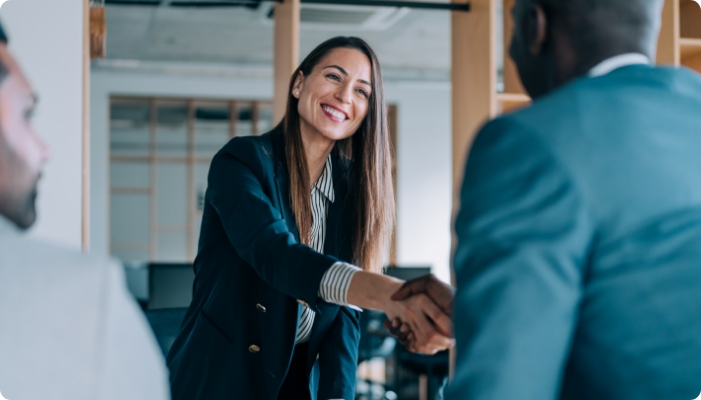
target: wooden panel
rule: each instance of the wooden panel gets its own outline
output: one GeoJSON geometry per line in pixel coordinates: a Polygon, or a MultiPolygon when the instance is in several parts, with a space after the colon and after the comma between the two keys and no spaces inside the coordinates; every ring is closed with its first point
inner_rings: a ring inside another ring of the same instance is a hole
{"type": "Polygon", "coordinates": [[[681,61],[684,65],[688,60],[693,59],[701,55],[701,39],[680,38],[680,47],[681,61]]]}
{"type": "Polygon", "coordinates": [[[683,64],[684,66],[694,70],[697,72],[701,73],[701,54],[697,54],[695,57],[689,58],[684,60],[683,64]]]}
{"type": "MultiPolygon", "coordinates": [[[[463,176],[463,171],[469,148],[479,128],[489,119],[495,116],[497,111],[496,96],[496,80],[497,76],[496,59],[496,2],[501,0],[471,0],[471,12],[451,12],[452,94],[452,148],[453,180],[453,221],[459,207],[459,193],[463,176]]],[[[453,348],[450,353],[450,376],[452,380],[455,362],[455,352],[453,348]]],[[[454,230],[452,236],[452,249],[454,250],[456,242],[454,230]]],[[[451,268],[451,279],[455,286],[454,269],[451,268]]],[[[465,3],[465,0],[452,0],[453,3],[465,3]]]]}
{"type": "MultiPolygon", "coordinates": [[[[451,21],[452,25],[452,127],[454,210],[457,210],[458,193],[462,179],[464,165],[469,148],[479,128],[488,120],[496,115],[496,59],[495,55],[496,31],[496,0],[473,0],[470,13],[453,12],[451,21]]],[[[464,3],[464,0],[453,0],[454,3],[464,3]]]]}
{"type": "Polygon", "coordinates": [[[679,35],[680,25],[679,0],[665,0],[662,16],[662,22],[658,44],[657,53],[657,63],[662,64],[680,66],[679,35]]]}
{"type": "Polygon", "coordinates": [[[504,54],[503,58],[504,62],[503,71],[504,93],[525,94],[525,90],[520,80],[516,66],[509,54],[509,50],[513,33],[514,25],[511,11],[516,0],[504,0],[503,5],[503,9],[504,19],[503,23],[504,45],[504,54]]]}
{"type": "Polygon", "coordinates": [[[527,106],[531,104],[531,100],[529,96],[525,94],[499,93],[501,94],[497,94],[498,108],[497,110],[499,114],[507,113],[527,106]]]}
{"type": "Polygon", "coordinates": [[[698,4],[691,0],[679,0],[680,14],[680,34],[682,38],[694,38],[701,39],[701,8],[698,4]]]}
{"type": "Polygon", "coordinates": [[[276,4],[274,13],[275,17],[274,42],[274,90],[273,113],[274,124],[276,124],[284,117],[289,86],[289,82],[292,74],[299,64],[299,31],[300,9],[300,0],[284,0],[284,2],[276,4]]]}

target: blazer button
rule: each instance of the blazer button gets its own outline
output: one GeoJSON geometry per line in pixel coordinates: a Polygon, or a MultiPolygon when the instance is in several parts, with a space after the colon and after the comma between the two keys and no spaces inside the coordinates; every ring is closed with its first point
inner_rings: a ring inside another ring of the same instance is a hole
{"type": "Polygon", "coordinates": [[[258,310],[264,313],[267,311],[266,307],[262,306],[264,305],[258,304],[256,306],[258,310]]]}
{"type": "Polygon", "coordinates": [[[309,304],[306,302],[302,300],[297,300],[298,303],[305,307],[309,307],[309,304]]]}
{"type": "Polygon", "coordinates": [[[249,346],[249,351],[252,353],[258,353],[260,351],[260,347],[256,345],[253,345],[249,346]]]}

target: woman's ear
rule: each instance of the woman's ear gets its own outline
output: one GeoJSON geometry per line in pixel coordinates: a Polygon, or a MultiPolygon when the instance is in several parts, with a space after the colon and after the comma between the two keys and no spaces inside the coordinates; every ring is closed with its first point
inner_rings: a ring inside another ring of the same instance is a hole
{"type": "Polygon", "coordinates": [[[547,39],[547,23],[548,23],[545,12],[541,5],[534,5],[529,12],[528,21],[528,34],[529,48],[532,56],[539,56],[547,39]]]}
{"type": "Polygon", "coordinates": [[[292,95],[297,99],[301,98],[300,97],[300,94],[303,89],[304,81],[304,76],[303,74],[300,70],[295,80],[292,91],[292,95]]]}

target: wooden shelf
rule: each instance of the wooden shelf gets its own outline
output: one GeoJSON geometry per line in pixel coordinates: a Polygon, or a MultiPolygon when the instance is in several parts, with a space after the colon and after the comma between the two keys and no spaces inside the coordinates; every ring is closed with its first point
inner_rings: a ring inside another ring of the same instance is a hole
{"type": "Polygon", "coordinates": [[[686,60],[694,58],[701,56],[701,39],[697,38],[680,38],[680,49],[682,64],[686,60]]]}
{"type": "Polygon", "coordinates": [[[531,101],[530,97],[526,94],[514,93],[498,93],[496,96],[497,100],[501,102],[515,102],[530,103],[531,101]]]}
{"type": "Polygon", "coordinates": [[[531,103],[531,99],[528,95],[524,94],[516,93],[496,93],[496,99],[498,103],[498,108],[500,113],[504,113],[508,112],[527,106],[531,103]]]}

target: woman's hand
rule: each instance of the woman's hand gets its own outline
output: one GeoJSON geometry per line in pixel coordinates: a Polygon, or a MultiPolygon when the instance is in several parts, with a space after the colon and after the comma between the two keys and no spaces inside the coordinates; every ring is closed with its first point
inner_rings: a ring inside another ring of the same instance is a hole
{"type": "Polygon", "coordinates": [[[454,346],[452,323],[447,315],[426,295],[418,294],[401,301],[392,302],[385,312],[397,327],[392,332],[396,332],[400,342],[406,346],[410,351],[431,355],[454,346]]]}
{"type": "Polygon", "coordinates": [[[412,292],[410,296],[400,301],[392,300],[392,295],[398,292],[405,282],[390,277],[358,270],[353,276],[347,294],[347,302],[358,307],[383,311],[390,319],[399,318],[412,332],[411,351],[431,354],[452,347],[454,343],[452,323],[448,315],[425,294],[412,292]]]}

